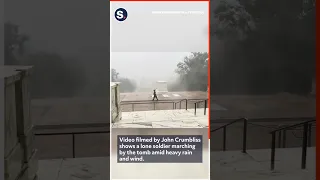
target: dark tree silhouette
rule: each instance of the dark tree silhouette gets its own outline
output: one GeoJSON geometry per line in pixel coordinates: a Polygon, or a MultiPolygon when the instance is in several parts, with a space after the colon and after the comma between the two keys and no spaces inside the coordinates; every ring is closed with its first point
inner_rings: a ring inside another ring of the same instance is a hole
{"type": "MultiPolygon", "coordinates": [[[[301,94],[308,94],[311,90],[312,84],[312,80],[315,75],[315,24],[314,1],[300,1],[281,0],[283,1],[271,0],[267,1],[263,0],[240,0],[239,3],[231,3],[227,1],[221,1],[214,9],[214,14],[213,23],[215,27],[213,33],[213,37],[218,38],[221,42],[223,51],[223,55],[212,59],[211,68],[212,75],[211,80],[211,93],[234,94],[267,94],[281,92],[287,92],[301,94]]],[[[215,49],[211,49],[212,54],[216,54],[215,49]]]]}
{"type": "Polygon", "coordinates": [[[28,54],[23,60],[24,65],[34,65],[34,70],[31,81],[32,92],[32,97],[36,98],[57,97],[71,97],[75,96],[82,90],[85,85],[85,74],[83,66],[79,65],[76,60],[63,58],[59,54],[43,52],[28,54]]]}
{"type": "Polygon", "coordinates": [[[183,61],[177,64],[177,67],[176,72],[179,76],[179,79],[175,82],[170,82],[168,89],[170,91],[206,91],[208,86],[208,53],[204,52],[205,53],[199,52],[192,52],[190,56],[186,56],[183,61]]]}
{"type": "Polygon", "coordinates": [[[23,55],[25,50],[24,47],[25,43],[28,39],[28,37],[26,35],[22,34],[19,33],[19,26],[9,22],[6,22],[4,26],[5,28],[5,37],[4,35],[5,42],[4,46],[5,50],[4,49],[5,57],[5,65],[14,65],[19,63],[17,59],[16,55],[23,55]]]}
{"type": "Polygon", "coordinates": [[[43,52],[29,53],[25,51],[25,43],[29,40],[28,36],[19,32],[19,26],[9,22],[5,23],[5,65],[30,65],[34,66],[34,72],[32,76],[31,83],[31,87],[32,89],[31,94],[33,98],[60,97],[68,97],[76,95],[80,91],[82,90],[85,84],[85,73],[83,67],[75,60],[63,58],[59,54],[43,52]]]}
{"type": "Polygon", "coordinates": [[[120,77],[118,72],[114,69],[111,69],[111,76],[112,82],[120,82],[120,92],[134,92],[136,89],[136,85],[134,81],[130,79],[126,78],[120,77]]]}

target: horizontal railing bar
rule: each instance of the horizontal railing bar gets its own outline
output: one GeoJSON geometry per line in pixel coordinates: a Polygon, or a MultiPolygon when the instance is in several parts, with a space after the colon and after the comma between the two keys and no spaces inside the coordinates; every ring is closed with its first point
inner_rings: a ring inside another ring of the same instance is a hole
{"type": "Polygon", "coordinates": [[[48,130],[48,129],[41,130],[37,129],[39,130],[34,130],[34,133],[37,134],[54,134],[61,133],[82,132],[87,132],[91,133],[89,132],[104,131],[108,131],[111,129],[109,128],[90,128],[88,129],[83,128],[79,129],[52,129],[48,130]]]}
{"type": "Polygon", "coordinates": [[[175,104],[179,103],[183,101],[188,101],[188,99],[184,99],[177,102],[174,102],[175,104]]]}
{"type": "Polygon", "coordinates": [[[211,130],[210,131],[210,132],[214,132],[225,127],[226,127],[239,121],[248,120],[245,118],[239,118],[241,119],[237,119],[231,122],[219,127],[220,128],[218,128],[211,130]]]}
{"type": "Polygon", "coordinates": [[[34,129],[37,130],[44,130],[61,129],[75,129],[92,128],[110,128],[110,123],[82,123],[77,124],[66,124],[48,125],[34,125],[34,129]]]}
{"type": "MultiPolygon", "coordinates": [[[[291,122],[295,121],[297,122],[313,120],[316,118],[314,117],[295,117],[289,118],[291,117],[285,118],[276,118],[270,117],[272,118],[245,118],[251,121],[250,122],[283,122],[291,122]]],[[[218,123],[220,123],[219,124],[233,121],[237,118],[211,118],[210,122],[212,123],[210,124],[218,123]]]]}
{"type": "MultiPolygon", "coordinates": [[[[284,129],[287,131],[303,131],[303,129],[302,124],[301,126],[291,127],[293,128],[289,127],[288,129],[284,129]]],[[[313,124],[312,123],[316,122],[314,121],[315,122],[310,122],[307,124],[311,124],[310,128],[311,127],[312,128],[316,128],[316,125],[312,125],[313,124]]],[[[286,127],[286,125],[285,125],[281,127],[286,127]]]]}
{"type": "Polygon", "coordinates": [[[298,127],[303,125],[307,123],[307,124],[315,122],[317,120],[313,119],[315,120],[311,120],[302,122],[292,125],[280,128],[277,129],[270,132],[270,134],[280,131],[295,128],[293,127],[298,127]]]}
{"type": "MultiPolygon", "coordinates": [[[[133,101],[121,101],[121,103],[131,103],[146,102],[172,102],[170,103],[184,100],[186,99],[170,99],[172,100],[161,100],[157,101],[147,100],[133,101]]],[[[189,101],[197,101],[206,100],[208,99],[187,99],[189,101]]]]}
{"type": "Polygon", "coordinates": [[[199,103],[204,102],[208,99],[203,99],[205,100],[201,100],[194,103],[199,103]]]}
{"type": "Polygon", "coordinates": [[[65,132],[49,133],[37,133],[33,134],[36,136],[46,136],[61,135],[73,135],[88,134],[97,134],[110,133],[110,129],[109,131],[100,131],[84,132],[65,132]]]}
{"type": "Polygon", "coordinates": [[[165,102],[153,101],[151,102],[144,102],[130,103],[121,103],[121,105],[126,105],[139,104],[148,104],[161,103],[176,103],[174,101],[170,102],[165,102]]]}
{"type": "MultiPolygon", "coordinates": [[[[277,125],[264,125],[252,123],[247,123],[250,125],[262,127],[271,129],[275,130],[280,128],[289,126],[290,125],[279,125],[281,126],[277,125]]],[[[288,131],[299,131],[304,129],[300,127],[292,127],[294,128],[285,129],[288,131]]],[[[315,128],[316,128],[316,125],[312,125],[312,123],[310,127],[315,128]]]]}
{"type": "MultiPolygon", "coordinates": [[[[187,100],[187,102],[190,102],[195,101],[197,100],[182,99],[184,100],[176,101],[172,100],[168,101],[164,100],[162,101],[153,101],[151,100],[146,102],[146,101],[137,102],[137,101],[128,102],[124,102],[124,101],[119,104],[123,105],[127,105],[138,104],[148,104],[163,103],[177,103],[181,102],[185,100],[187,100]]],[[[208,99],[204,99],[198,102],[195,103],[197,103],[202,102],[208,99]]]]}

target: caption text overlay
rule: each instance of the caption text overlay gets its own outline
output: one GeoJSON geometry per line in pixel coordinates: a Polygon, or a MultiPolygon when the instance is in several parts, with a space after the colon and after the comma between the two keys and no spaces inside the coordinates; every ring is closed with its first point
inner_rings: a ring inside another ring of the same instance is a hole
{"type": "Polygon", "coordinates": [[[118,163],[202,163],[202,151],[203,147],[202,136],[198,135],[155,135],[151,136],[149,135],[145,135],[133,136],[135,135],[126,136],[118,135],[117,138],[117,151],[118,163]]]}

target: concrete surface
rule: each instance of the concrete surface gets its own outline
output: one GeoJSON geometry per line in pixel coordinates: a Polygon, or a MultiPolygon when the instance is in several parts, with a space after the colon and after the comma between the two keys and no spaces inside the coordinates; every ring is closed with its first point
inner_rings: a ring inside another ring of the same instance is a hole
{"type": "Polygon", "coordinates": [[[283,118],[306,117],[316,117],[316,100],[314,96],[299,96],[290,94],[282,93],[284,94],[266,95],[212,95],[210,98],[212,104],[218,104],[228,110],[224,110],[226,111],[211,109],[211,121],[214,122],[215,120],[224,118],[231,119],[235,119],[240,117],[253,118],[283,118]]]}
{"type": "MultiPolygon", "coordinates": [[[[255,118],[286,118],[309,117],[315,117],[316,104],[315,97],[308,97],[285,94],[277,94],[275,95],[244,96],[236,95],[215,95],[211,96],[211,101],[212,107],[210,111],[211,121],[213,123],[218,119],[235,119],[240,117],[255,118]]],[[[98,98],[65,98],[43,99],[35,99],[30,103],[32,104],[31,111],[33,120],[35,125],[48,125],[71,124],[102,123],[109,122],[110,117],[109,112],[109,97],[102,97],[98,98]]],[[[143,94],[121,93],[122,100],[131,100],[138,101],[139,99],[144,101],[149,100],[150,93],[143,94]]],[[[154,110],[153,104],[140,104],[134,106],[135,111],[141,111],[154,110]]],[[[155,105],[157,110],[166,110],[173,109],[173,103],[159,103],[155,105]]],[[[203,99],[207,98],[206,93],[198,96],[196,92],[191,92],[183,96],[182,94],[178,99],[182,99],[186,97],[190,99],[194,97],[203,98],[203,99]]],[[[132,111],[132,105],[122,105],[122,111],[132,111]]],[[[188,105],[188,109],[194,109],[194,102],[190,102],[188,105]]],[[[181,108],[185,110],[185,103],[181,102],[181,108]]],[[[177,93],[176,92],[171,94],[172,96],[177,93]]],[[[200,104],[200,109],[204,106],[200,104]]],[[[178,103],[177,107],[178,109],[180,104],[178,103]]]]}
{"type": "MultiPolygon", "coordinates": [[[[216,152],[211,152],[211,166],[210,168],[212,180],[255,180],[259,179],[268,180],[315,180],[315,148],[308,148],[307,159],[307,169],[303,170],[300,169],[301,159],[301,148],[289,148],[285,149],[276,149],[276,163],[274,172],[270,170],[270,149],[256,150],[249,150],[247,155],[238,151],[216,152]]],[[[49,160],[43,160],[39,161],[39,180],[85,180],[89,179],[94,180],[104,180],[109,179],[110,174],[109,169],[109,157],[98,157],[94,158],[63,159],[49,160]]]]}
{"type": "Polygon", "coordinates": [[[104,180],[109,179],[110,175],[109,169],[110,169],[109,165],[109,161],[110,161],[108,157],[99,157],[95,158],[87,158],[65,159],[43,160],[39,160],[39,167],[38,176],[39,180],[89,180],[87,179],[94,180],[104,180]]]}
{"type": "Polygon", "coordinates": [[[206,109],[206,115],[204,115],[204,109],[197,109],[196,116],[194,113],[194,109],[190,110],[168,110],[146,111],[122,112],[122,119],[111,126],[114,128],[207,128],[209,124],[208,119],[208,109],[206,109]]]}
{"type": "Polygon", "coordinates": [[[99,123],[103,123],[110,122],[110,117],[109,98],[105,97],[99,98],[65,98],[43,99],[35,99],[31,101],[31,114],[35,125],[53,125],[76,124],[99,123]]]}
{"type": "MultiPolygon", "coordinates": [[[[39,154],[38,154],[40,159],[49,159],[68,158],[72,158],[72,135],[56,135],[54,136],[35,136],[35,146],[38,150],[39,154]]],[[[110,134],[86,134],[82,135],[75,135],[75,153],[76,157],[90,157],[109,156],[110,152],[110,134]]]]}
{"type": "MultiPolygon", "coordinates": [[[[60,125],[77,124],[100,123],[104,123],[109,122],[110,117],[110,113],[109,102],[107,98],[100,97],[102,98],[66,98],[44,99],[35,99],[31,101],[31,112],[33,120],[35,125],[41,126],[46,125],[60,125]]],[[[141,111],[154,110],[154,106],[156,110],[173,110],[173,103],[161,102],[156,102],[155,107],[151,100],[148,104],[134,104],[134,111],[141,111]]],[[[122,111],[127,112],[132,111],[132,104],[127,105],[121,105],[122,111]]],[[[188,102],[188,109],[194,109],[194,102],[188,102]]],[[[183,101],[181,104],[181,109],[185,109],[185,104],[183,101]]],[[[203,103],[199,103],[199,108],[204,107],[203,103]]],[[[177,104],[177,109],[180,109],[180,103],[177,104]]]]}
{"type": "MultiPolygon", "coordinates": [[[[206,99],[208,98],[208,94],[207,92],[197,91],[188,91],[190,92],[185,91],[183,92],[162,92],[157,94],[159,100],[172,100],[191,99],[206,99]]],[[[143,92],[125,93],[121,93],[121,101],[145,101],[152,100],[152,98],[153,92],[151,91],[149,92],[143,92]]]]}
{"type": "Polygon", "coordinates": [[[273,171],[270,170],[270,156],[271,154],[270,149],[254,150],[249,150],[247,154],[244,154],[238,151],[216,152],[211,152],[211,179],[218,180],[255,180],[259,179],[280,180],[314,180],[316,175],[315,168],[315,148],[308,148],[307,159],[307,169],[302,171],[301,167],[301,148],[288,148],[286,149],[276,149],[276,155],[275,170],[273,171]]]}
{"type": "MultiPolygon", "coordinates": [[[[273,129],[279,128],[279,125],[289,125],[297,123],[297,121],[293,122],[287,121],[283,122],[279,121],[269,122],[251,122],[249,119],[247,130],[247,149],[266,149],[271,147],[271,136],[270,131],[275,130],[273,129]]],[[[226,150],[242,150],[243,132],[243,122],[238,122],[227,127],[226,132],[227,130],[226,137],[226,150]]],[[[286,133],[286,144],[285,142],[286,147],[301,147],[302,143],[302,139],[303,131],[300,127],[294,130],[288,130],[286,133]]],[[[211,133],[210,137],[210,141],[211,145],[210,146],[211,150],[216,151],[221,151],[223,147],[223,129],[219,130],[211,133]]],[[[314,124],[311,133],[311,145],[315,147],[316,141],[316,129],[314,124]]],[[[214,123],[210,125],[211,129],[219,128],[226,123],[214,123]]],[[[278,147],[279,143],[279,139],[277,134],[276,139],[276,146],[278,147]]],[[[283,145],[282,141],[280,144],[283,145]]]]}
{"type": "MultiPolygon", "coordinates": [[[[38,150],[39,156],[42,159],[65,158],[72,158],[72,135],[57,135],[55,136],[35,136],[35,146],[38,150]]],[[[91,134],[75,135],[75,151],[76,157],[88,157],[109,156],[110,152],[110,133],[105,134],[91,134]]],[[[271,128],[276,128],[278,123],[254,123],[256,124],[271,127],[269,128],[253,125],[248,124],[247,145],[248,149],[269,149],[271,146],[271,135],[268,133],[272,130],[271,128]]],[[[241,123],[239,124],[234,124],[227,128],[227,133],[226,144],[227,150],[242,150],[242,139],[243,127],[241,123]]],[[[286,147],[300,147],[302,143],[301,134],[302,136],[302,131],[298,129],[287,133],[287,140],[286,147]]],[[[211,134],[211,138],[210,145],[211,151],[221,151],[223,146],[222,137],[223,133],[222,129],[211,134]]],[[[77,131],[78,129],[51,129],[47,131],[37,130],[37,132],[44,133],[77,131]]],[[[315,146],[315,140],[316,134],[315,128],[313,128],[312,135],[312,145],[315,146]]],[[[80,129],[80,130],[95,131],[105,130],[107,129],[93,128],[80,129]]],[[[213,128],[219,127],[224,124],[214,124],[213,128]]]]}
{"type": "MultiPolygon", "coordinates": [[[[174,109],[175,105],[174,105],[176,102],[176,109],[186,109],[186,105],[187,107],[187,109],[194,109],[194,103],[199,101],[201,100],[188,100],[187,104],[187,106],[185,101],[184,101],[178,100],[173,100],[163,101],[165,100],[154,101],[148,100],[150,101],[145,101],[125,102],[121,102],[121,108],[123,112],[141,111],[154,110],[170,110],[174,109]],[[180,108],[180,104],[179,101],[181,101],[181,106],[180,108]],[[136,104],[131,104],[134,103],[136,104]]],[[[198,108],[204,108],[204,104],[203,102],[198,104],[198,108]]]]}
{"type": "MultiPolygon", "coordinates": [[[[294,118],[307,117],[315,117],[315,98],[298,96],[285,94],[277,94],[279,95],[259,96],[225,96],[219,95],[211,96],[213,106],[211,110],[211,129],[216,128],[221,126],[226,123],[216,123],[219,118],[232,120],[240,117],[263,118],[272,117],[272,120],[268,119],[262,120],[265,122],[254,123],[261,125],[267,125],[268,127],[249,125],[248,130],[248,138],[247,147],[253,149],[270,148],[270,142],[271,138],[269,132],[280,124],[292,124],[297,123],[297,119],[294,121],[283,122],[280,117],[294,118]]],[[[74,98],[40,99],[32,100],[32,117],[36,126],[49,126],[56,125],[53,131],[56,132],[75,131],[79,129],[66,128],[61,125],[78,125],[82,124],[82,129],[95,130],[101,128],[87,128],[86,125],[93,123],[109,123],[109,111],[105,110],[110,108],[107,96],[100,98],[74,98]]],[[[35,145],[39,150],[40,159],[55,158],[66,158],[71,157],[72,149],[72,137],[69,135],[61,135],[57,136],[36,136],[35,145]]],[[[87,135],[76,135],[76,153],[77,157],[102,156],[109,156],[109,134],[89,134],[87,135]]],[[[241,123],[234,124],[227,128],[227,150],[237,150],[241,149],[242,143],[242,133],[243,127],[241,123]]],[[[301,131],[288,132],[287,143],[287,147],[296,147],[301,146],[301,131]]],[[[222,149],[222,132],[221,130],[211,134],[211,149],[218,151],[222,149]]],[[[153,105],[141,106],[142,110],[153,110],[153,105]]],[[[167,104],[167,108],[172,109],[172,104],[167,104]]],[[[313,131],[312,139],[315,140],[315,131],[313,131]]],[[[132,107],[128,104],[128,109],[132,107]]],[[[183,108],[186,106],[182,103],[183,108]]]]}

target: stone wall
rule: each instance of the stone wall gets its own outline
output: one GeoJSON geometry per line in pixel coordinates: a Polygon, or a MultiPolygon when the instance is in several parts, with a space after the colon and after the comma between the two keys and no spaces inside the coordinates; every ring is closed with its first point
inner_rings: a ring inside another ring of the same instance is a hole
{"type": "Polygon", "coordinates": [[[120,94],[119,83],[111,83],[111,107],[112,123],[116,122],[120,120],[121,120],[121,113],[120,98],[120,94]]]}
{"type": "Polygon", "coordinates": [[[0,66],[0,77],[5,79],[5,83],[4,123],[5,131],[0,133],[4,133],[4,165],[5,173],[4,171],[5,180],[33,180],[37,179],[38,164],[37,155],[37,151],[34,147],[34,135],[33,122],[31,121],[30,106],[30,99],[28,85],[29,81],[28,80],[32,67],[4,66],[0,66]]]}

